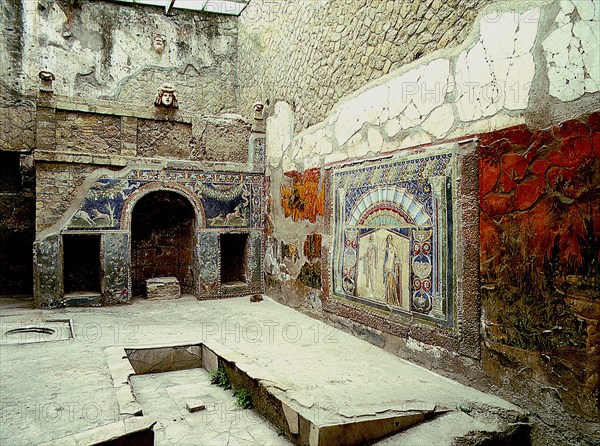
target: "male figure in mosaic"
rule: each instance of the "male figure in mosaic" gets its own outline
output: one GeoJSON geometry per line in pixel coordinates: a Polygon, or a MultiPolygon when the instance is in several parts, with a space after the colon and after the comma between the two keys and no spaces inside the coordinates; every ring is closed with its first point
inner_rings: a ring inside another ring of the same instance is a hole
{"type": "Polygon", "coordinates": [[[372,291],[373,291],[373,280],[378,261],[378,253],[377,248],[373,240],[372,234],[368,236],[368,246],[366,252],[362,257],[363,263],[363,270],[365,274],[366,282],[366,287],[372,291]]]}

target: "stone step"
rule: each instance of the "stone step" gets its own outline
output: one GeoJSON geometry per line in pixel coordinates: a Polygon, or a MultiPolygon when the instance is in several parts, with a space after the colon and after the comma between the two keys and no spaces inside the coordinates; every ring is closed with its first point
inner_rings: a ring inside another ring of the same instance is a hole
{"type": "Polygon", "coordinates": [[[447,412],[425,422],[418,424],[378,442],[373,446],[410,446],[414,445],[441,446],[470,445],[470,446],[496,444],[509,445],[522,445],[529,444],[529,435],[530,425],[526,423],[522,416],[518,417],[512,422],[507,422],[479,419],[477,415],[472,416],[459,409],[455,411],[447,412]]]}

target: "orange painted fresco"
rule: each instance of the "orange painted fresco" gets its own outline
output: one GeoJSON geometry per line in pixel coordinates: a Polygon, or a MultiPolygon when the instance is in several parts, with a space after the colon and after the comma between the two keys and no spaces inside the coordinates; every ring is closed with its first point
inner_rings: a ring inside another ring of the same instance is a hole
{"type": "Polygon", "coordinates": [[[320,169],[312,169],[302,173],[294,172],[289,172],[284,174],[292,179],[291,185],[283,185],[280,187],[281,197],[281,205],[284,211],[285,218],[291,217],[293,221],[308,220],[314,224],[318,215],[324,216],[324,190],[320,182],[320,169]]]}

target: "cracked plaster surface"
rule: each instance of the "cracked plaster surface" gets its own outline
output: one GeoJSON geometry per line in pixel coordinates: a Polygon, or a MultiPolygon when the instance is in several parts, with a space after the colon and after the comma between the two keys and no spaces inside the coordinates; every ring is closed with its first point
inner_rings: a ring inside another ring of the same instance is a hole
{"type": "Polygon", "coordinates": [[[555,21],[557,27],[542,43],[547,64],[550,95],[563,101],[573,101],[588,93],[598,92],[600,84],[600,30],[600,3],[589,0],[568,1],[560,1],[560,10],[557,15],[555,21]]]}
{"type": "MultiPolygon", "coordinates": [[[[491,131],[523,122],[523,113],[535,109],[537,100],[531,98],[535,80],[546,76],[542,51],[548,60],[549,87],[537,94],[550,94],[565,102],[576,99],[587,93],[597,92],[599,83],[597,22],[600,11],[600,3],[584,0],[580,2],[563,1],[536,5],[528,4],[516,10],[488,9],[481,16],[471,39],[453,50],[439,51],[364,87],[355,94],[342,99],[324,121],[301,132],[285,145],[268,144],[268,161],[272,168],[281,164],[283,171],[308,169],[346,160],[467,135],[491,131]],[[554,14],[556,3],[561,7],[555,21],[558,27],[543,40],[541,21],[546,14],[554,14]]],[[[294,128],[293,116],[288,119],[280,113],[276,121],[267,123],[267,140],[281,140],[279,133],[283,127],[294,128]]]]}

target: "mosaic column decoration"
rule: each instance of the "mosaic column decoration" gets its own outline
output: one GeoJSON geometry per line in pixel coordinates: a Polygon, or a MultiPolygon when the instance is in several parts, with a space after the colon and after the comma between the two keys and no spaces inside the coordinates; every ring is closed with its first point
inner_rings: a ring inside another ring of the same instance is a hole
{"type": "Polygon", "coordinates": [[[35,294],[35,301],[36,307],[41,307],[48,308],[57,307],[62,305],[63,288],[62,268],[61,238],[60,233],[46,237],[45,239],[36,241],[34,245],[34,272],[35,294]]]}
{"type": "Polygon", "coordinates": [[[102,286],[103,298],[104,304],[115,304],[126,303],[130,301],[131,293],[129,282],[129,268],[130,262],[128,259],[129,245],[129,235],[125,232],[107,232],[103,234],[103,256],[104,274],[102,286]]]}
{"type": "Polygon", "coordinates": [[[250,277],[251,287],[251,291],[254,293],[262,293],[264,289],[263,284],[263,276],[261,264],[262,258],[262,234],[258,231],[251,231],[249,234],[249,244],[250,250],[248,262],[248,272],[250,277]]]}
{"type": "Polygon", "coordinates": [[[199,232],[197,252],[199,268],[199,296],[206,296],[212,293],[216,288],[218,283],[219,261],[220,254],[219,249],[219,236],[217,232],[199,232]]]}

